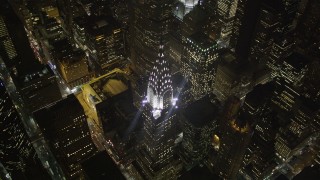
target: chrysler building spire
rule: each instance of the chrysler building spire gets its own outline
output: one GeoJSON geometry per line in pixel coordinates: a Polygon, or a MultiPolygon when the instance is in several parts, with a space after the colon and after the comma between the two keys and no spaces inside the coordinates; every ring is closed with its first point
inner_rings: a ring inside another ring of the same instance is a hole
{"type": "Polygon", "coordinates": [[[162,40],[160,40],[160,44],[159,49],[158,56],[155,62],[152,70],[150,74],[149,79],[147,91],[147,102],[152,106],[153,110],[153,115],[155,119],[159,118],[161,115],[161,111],[166,108],[171,104],[175,105],[175,102],[173,98],[173,90],[172,85],[171,74],[168,61],[164,58],[164,46],[162,40]]]}

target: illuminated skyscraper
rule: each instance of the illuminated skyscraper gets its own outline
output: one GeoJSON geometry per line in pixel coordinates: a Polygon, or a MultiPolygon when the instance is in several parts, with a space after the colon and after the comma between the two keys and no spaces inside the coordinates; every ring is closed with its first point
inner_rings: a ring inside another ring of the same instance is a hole
{"type": "MultiPolygon", "coordinates": [[[[26,166],[26,161],[31,155],[32,150],[32,146],[18,114],[13,103],[12,102],[3,84],[2,80],[0,80],[0,132],[0,160],[6,170],[13,179],[19,179],[24,177],[22,175],[25,170],[26,166]]],[[[1,172],[0,177],[1,179],[1,172]]]]}
{"type": "Polygon", "coordinates": [[[138,162],[142,170],[143,176],[149,179],[167,179],[174,178],[176,174],[174,169],[178,167],[173,163],[175,130],[176,118],[175,110],[176,100],[173,96],[173,90],[170,70],[168,62],[164,57],[164,53],[163,44],[161,44],[158,51],[158,57],[155,62],[152,72],[150,74],[147,92],[147,96],[145,100],[143,100],[144,108],[143,114],[144,122],[144,143],[139,155],[138,162]]]}
{"type": "Polygon", "coordinates": [[[271,0],[261,0],[257,1],[251,0],[239,0],[238,7],[236,11],[232,41],[231,40],[232,47],[235,47],[236,52],[242,57],[246,58],[250,55],[253,59],[257,60],[266,55],[270,52],[274,39],[278,36],[284,36],[294,28],[293,22],[296,14],[298,10],[298,5],[297,4],[299,0],[287,0],[283,1],[271,0]]]}
{"type": "Polygon", "coordinates": [[[233,23],[237,8],[238,4],[238,0],[218,0],[217,3],[217,7],[219,18],[223,25],[221,31],[220,35],[222,40],[225,41],[226,45],[230,44],[229,43],[230,37],[232,33],[233,23]]]}
{"type": "Polygon", "coordinates": [[[152,69],[154,61],[157,57],[157,54],[160,41],[159,36],[168,34],[169,30],[169,26],[172,21],[173,17],[172,9],[174,1],[172,0],[150,0],[146,1],[138,0],[134,0],[132,5],[133,11],[130,29],[131,29],[131,59],[136,70],[140,73],[144,74],[149,73],[152,69]]]}
{"type": "Polygon", "coordinates": [[[182,20],[185,15],[189,13],[198,2],[198,0],[180,0],[175,4],[174,11],[173,9],[174,14],[178,19],[182,20]]]}
{"type": "Polygon", "coordinates": [[[317,141],[316,126],[313,126],[313,122],[317,122],[316,114],[318,105],[314,104],[308,100],[302,98],[298,96],[291,85],[282,81],[277,78],[275,81],[262,85],[257,86],[247,95],[242,109],[250,114],[253,118],[255,125],[254,133],[251,141],[246,151],[242,166],[240,173],[247,179],[262,179],[271,178],[279,172],[276,171],[282,171],[290,179],[298,173],[308,164],[310,165],[316,158],[316,156],[310,156],[306,154],[317,154],[317,141]]]}
{"type": "Polygon", "coordinates": [[[184,17],[181,27],[182,40],[184,44],[185,43],[188,37],[200,31],[202,31],[204,25],[207,19],[208,19],[206,11],[205,11],[203,6],[197,5],[184,17]]]}
{"type": "Polygon", "coordinates": [[[185,12],[183,13],[187,14],[191,11],[193,7],[197,4],[199,0],[178,0],[183,3],[185,7],[185,12]]]}
{"type": "Polygon", "coordinates": [[[17,55],[17,53],[10,36],[4,20],[2,16],[0,14],[0,48],[2,49],[3,47],[3,51],[1,49],[0,53],[0,54],[3,58],[8,57],[9,61],[10,60],[14,59],[17,55]]]}
{"type": "Polygon", "coordinates": [[[252,58],[256,60],[261,58],[263,55],[267,55],[270,51],[275,37],[274,36],[277,32],[282,31],[282,26],[281,22],[282,18],[281,16],[283,11],[285,11],[283,4],[279,1],[275,2],[269,1],[271,2],[267,1],[262,3],[259,17],[258,18],[257,25],[256,25],[252,43],[250,49],[250,54],[252,58]]]}
{"type": "Polygon", "coordinates": [[[94,67],[97,71],[102,74],[122,65],[124,62],[124,56],[123,58],[124,50],[124,38],[122,29],[120,28],[120,24],[111,16],[91,16],[87,17],[82,17],[75,19],[75,23],[79,23],[78,26],[83,26],[84,29],[80,29],[79,40],[85,39],[85,46],[86,52],[89,58],[89,65],[94,67]],[[84,31],[85,38],[81,36],[84,31]]]}
{"type": "Polygon", "coordinates": [[[245,15],[246,11],[245,7],[248,0],[238,0],[238,5],[237,7],[235,16],[233,20],[233,29],[230,41],[230,47],[234,49],[236,48],[239,39],[240,31],[240,27],[244,24],[243,19],[245,15]]]}
{"type": "Polygon", "coordinates": [[[80,163],[86,159],[91,157],[96,151],[95,147],[90,136],[89,128],[87,122],[86,123],[87,118],[84,112],[83,108],[75,96],[72,94],[66,98],[56,103],[49,107],[44,108],[34,113],[35,119],[39,125],[45,137],[49,142],[52,150],[61,166],[64,172],[69,179],[78,179],[82,173],[82,169],[80,163]]]}
{"type": "Polygon", "coordinates": [[[154,115],[153,115],[155,119],[156,119],[161,116],[161,111],[164,109],[169,107],[170,103],[170,101],[173,101],[173,90],[172,85],[171,74],[168,61],[164,59],[164,48],[162,44],[160,46],[158,57],[150,74],[147,92],[147,99],[148,103],[152,106],[155,111],[154,115]]]}
{"type": "Polygon", "coordinates": [[[192,94],[196,100],[211,92],[214,79],[215,75],[214,65],[215,65],[218,58],[219,53],[218,45],[216,39],[212,39],[203,33],[202,32],[198,32],[187,38],[187,42],[183,51],[182,62],[182,68],[181,70],[183,74],[192,84],[192,94]]]}

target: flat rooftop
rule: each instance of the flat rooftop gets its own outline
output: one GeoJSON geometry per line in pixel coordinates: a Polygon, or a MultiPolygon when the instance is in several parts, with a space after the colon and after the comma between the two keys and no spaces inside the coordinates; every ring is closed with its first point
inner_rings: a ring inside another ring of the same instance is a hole
{"type": "Polygon", "coordinates": [[[111,157],[105,152],[101,152],[83,162],[82,165],[83,169],[89,180],[101,180],[108,179],[113,180],[111,179],[121,180],[125,180],[125,178],[117,166],[113,161],[111,157]]]}
{"type": "Polygon", "coordinates": [[[310,63],[310,60],[301,54],[296,52],[295,52],[293,53],[289,56],[289,57],[285,59],[285,62],[292,66],[294,68],[298,70],[300,70],[306,67],[307,64],[310,63]]]}
{"type": "Polygon", "coordinates": [[[198,128],[200,128],[206,125],[212,121],[219,113],[219,107],[209,101],[207,97],[205,97],[201,99],[197,101],[196,101],[188,106],[183,112],[184,117],[193,125],[198,128]]]}
{"type": "Polygon", "coordinates": [[[94,36],[98,36],[99,35],[113,32],[114,29],[116,29],[120,28],[120,24],[111,16],[95,16],[91,15],[93,16],[83,16],[79,17],[74,20],[77,25],[79,25],[79,27],[84,28],[86,32],[94,36]]]}
{"type": "Polygon", "coordinates": [[[245,102],[246,102],[252,106],[254,107],[258,107],[260,104],[266,102],[264,101],[270,99],[275,89],[275,84],[274,82],[270,82],[262,85],[260,84],[254,87],[252,91],[251,91],[246,95],[245,102]]]}
{"type": "Polygon", "coordinates": [[[111,97],[113,96],[121,93],[128,89],[127,85],[126,85],[120,80],[115,78],[109,77],[105,77],[89,85],[92,87],[92,88],[96,93],[102,100],[106,99],[107,97],[111,97]]]}
{"type": "Polygon", "coordinates": [[[71,121],[75,118],[81,116],[79,115],[84,115],[84,111],[83,108],[77,98],[72,94],[67,97],[67,98],[63,99],[48,107],[46,107],[33,113],[34,117],[36,121],[42,129],[46,129],[46,136],[50,139],[56,137],[56,131],[61,128],[63,128],[72,123],[71,121]]]}
{"type": "Polygon", "coordinates": [[[206,166],[200,167],[201,166],[197,166],[195,167],[183,174],[177,179],[180,180],[192,180],[196,179],[203,180],[221,180],[221,178],[219,176],[212,173],[210,171],[206,166]]]}

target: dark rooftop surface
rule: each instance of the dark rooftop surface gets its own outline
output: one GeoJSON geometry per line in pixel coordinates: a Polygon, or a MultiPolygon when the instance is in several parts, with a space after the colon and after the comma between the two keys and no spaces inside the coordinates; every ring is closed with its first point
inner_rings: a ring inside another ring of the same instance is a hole
{"type": "Polygon", "coordinates": [[[275,179],[277,180],[290,180],[284,175],[282,174],[275,179]]]}
{"type": "Polygon", "coordinates": [[[114,102],[116,102],[115,106],[126,116],[130,115],[131,114],[135,114],[137,110],[135,106],[134,106],[132,101],[132,97],[130,97],[131,93],[131,91],[126,90],[126,91],[114,96],[114,102]]]}
{"type": "Polygon", "coordinates": [[[72,46],[70,42],[67,38],[62,39],[57,41],[53,41],[49,43],[53,46],[54,50],[54,52],[64,53],[67,54],[68,52],[68,51],[72,50],[72,46]]]}
{"type": "Polygon", "coordinates": [[[55,41],[51,43],[52,47],[54,48],[52,52],[53,52],[53,56],[57,62],[61,62],[66,65],[75,63],[81,61],[85,56],[85,52],[80,49],[73,47],[72,46],[70,42],[67,38],[65,38],[58,41],[55,41]]]}
{"type": "Polygon", "coordinates": [[[197,166],[195,167],[178,178],[178,180],[221,180],[221,178],[218,178],[220,177],[216,175],[211,173],[208,169],[208,168],[204,166],[204,167],[197,166]]]}
{"type": "Polygon", "coordinates": [[[53,105],[49,107],[41,109],[41,110],[34,112],[34,117],[37,122],[42,129],[44,129],[42,128],[48,129],[48,136],[51,137],[56,135],[54,135],[49,133],[55,132],[54,128],[60,127],[64,127],[64,125],[69,123],[70,119],[73,119],[74,117],[78,117],[80,113],[84,114],[83,108],[77,98],[72,94],[66,98],[62,100],[57,102],[53,105]]]}
{"type": "Polygon", "coordinates": [[[111,158],[106,152],[101,152],[87,160],[82,163],[82,166],[86,174],[90,180],[125,180],[125,178],[122,174],[121,172],[111,158]]]}
{"type": "Polygon", "coordinates": [[[59,89],[58,85],[56,83],[52,83],[52,78],[55,78],[53,77],[44,80],[43,79],[39,79],[39,81],[35,82],[35,85],[24,88],[22,90],[24,100],[29,104],[29,110],[33,112],[34,111],[39,109],[49,104],[57,101],[61,99],[62,98],[59,89]]]}
{"type": "Polygon", "coordinates": [[[246,125],[250,123],[250,115],[248,113],[242,112],[241,112],[237,118],[236,117],[235,123],[238,128],[243,129],[247,126],[246,125]]]}
{"type": "Polygon", "coordinates": [[[303,97],[302,95],[300,98],[301,104],[303,107],[303,109],[307,109],[307,111],[314,112],[315,112],[319,109],[320,105],[320,102],[316,101],[313,101],[313,99],[303,97]]]}
{"type": "Polygon", "coordinates": [[[206,18],[207,20],[207,15],[205,11],[203,10],[201,6],[197,5],[189,12],[189,13],[185,15],[184,20],[185,21],[190,21],[188,22],[189,24],[191,20],[194,24],[204,21],[206,18]]]}
{"type": "Polygon", "coordinates": [[[302,54],[295,52],[291,54],[285,61],[286,62],[296,69],[299,70],[300,70],[306,66],[306,65],[311,61],[302,55],[302,54]]]}
{"type": "Polygon", "coordinates": [[[111,33],[115,28],[120,28],[120,24],[111,16],[84,16],[75,19],[75,23],[76,21],[80,27],[84,27],[88,33],[94,36],[107,33],[111,33]]]}
{"type": "Polygon", "coordinates": [[[238,79],[243,75],[248,75],[252,76],[253,72],[255,72],[258,66],[260,68],[258,63],[256,62],[246,60],[229,51],[221,51],[223,52],[221,56],[222,60],[222,64],[221,62],[217,67],[223,69],[223,71],[232,77],[238,79]]]}
{"type": "Polygon", "coordinates": [[[271,82],[267,83],[262,85],[260,84],[254,87],[253,90],[246,95],[245,102],[246,102],[252,106],[255,107],[259,106],[260,104],[266,102],[264,101],[270,99],[273,92],[275,88],[275,83],[271,82]]]}
{"type": "Polygon", "coordinates": [[[310,166],[305,168],[297,175],[292,179],[295,180],[313,180],[320,179],[320,165],[315,165],[317,166],[310,167],[310,166]]]}
{"type": "Polygon", "coordinates": [[[281,12],[282,10],[283,12],[285,7],[283,2],[278,0],[261,0],[263,4],[264,5],[270,9],[268,10],[273,10],[277,12],[279,11],[281,12]]]}
{"type": "Polygon", "coordinates": [[[47,78],[54,77],[54,73],[53,72],[48,65],[46,65],[41,68],[40,68],[32,73],[24,75],[25,76],[20,75],[17,79],[17,86],[22,88],[23,87],[29,86],[33,84],[41,79],[47,78]]]}
{"type": "MultiPolygon", "coordinates": [[[[177,73],[173,75],[172,76],[172,84],[174,88],[175,91],[179,91],[182,90],[180,91],[186,90],[191,88],[191,83],[186,80],[186,78],[184,78],[182,74],[178,73],[177,73]]],[[[174,95],[177,95],[175,94],[180,92],[174,92],[174,95]]]]}
{"type": "Polygon", "coordinates": [[[208,97],[205,97],[189,105],[183,112],[184,115],[187,120],[196,127],[202,127],[206,125],[215,118],[219,111],[218,107],[211,103],[208,99],[208,97]]]}

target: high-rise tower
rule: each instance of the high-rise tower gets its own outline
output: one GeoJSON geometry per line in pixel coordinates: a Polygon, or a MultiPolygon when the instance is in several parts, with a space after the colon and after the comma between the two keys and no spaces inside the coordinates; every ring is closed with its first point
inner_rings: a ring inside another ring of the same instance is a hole
{"type": "Polygon", "coordinates": [[[171,76],[168,62],[164,57],[163,43],[160,43],[158,54],[158,57],[155,62],[151,73],[150,74],[147,92],[147,96],[145,100],[143,100],[144,109],[143,113],[144,125],[144,139],[143,146],[138,156],[138,163],[142,171],[144,177],[148,179],[169,179],[175,177],[176,167],[173,155],[174,155],[173,150],[174,144],[176,116],[175,112],[176,104],[176,100],[173,96],[173,90],[171,76]]]}
{"type": "Polygon", "coordinates": [[[157,57],[157,49],[160,43],[159,37],[162,35],[167,35],[169,31],[169,26],[172,21],[173,17],[172,9],[174,0],[134,0],[132,6],[133,7],[132,12],[131,18],[132,18],[130,27],[131,31],[131,59],[136,71],[144,75],[151,72],[154,62],[157,57]]]}
{"type": "Polygon", "coordinates": [[[173,91],[170,71],[169,68],[169,63],[164,58],[164,49],[163,44],[160,44],[159,48],[158,59],[156,59],[156,61],[150,74],[149,79],[147,91],[147,101],[153,109],[153,116],[156,120],[157,119],[161,116],[161,111],[166,108],[170,105],[170,102],[173,102],[173,91]]]}
{"type": "Polygon", "coordinates": [[[8,57],[9,61],[10,60],[14,59],[17,55],[17,53],[12,41],[11,37],[10,36],[4,20],[3,16],[0,15],[0,39],[1,45],[0,43],[0,48],[3,48],[1,47],[2,45],[4,50],[2,50],[0,51],[0,55],[2,55],[2,57],[8,57]]]}
{"type": "Polygon", "coordinates": [[[34,117],[42,131],[44,136],[49,143],[52,150],[63,170],[68,180],[69,179],[78,179],[82,176],[83,170],[82,172],[81,162],[91,157],[96,153],[96,149],[91,139],[88,125],[86,121],[87,118],[81,105],[77,99],[73,94],[68,96],[64,99],[42,109],[34,113],[34,117]]]}
{"type": "Polygon", "coordinates": [[[235,52],[241,57],[245,59],[250,57],[254,60],[258,60],[262,59],[261,57],[269,55],[275,38],[284,37],[290,32],[294,29],[295,18],[298,10],[298,4],[299,0],[285,0],[281,1],[273,0],[239,0],[234,20],[233,33],[231,40],[231,46],[235,48],[235,52]]]}
{"type": "Polygon", "coordinates": [[[235,16],[238,4],[238,0],[218,0],[217,3],[217,7],[219,19],[223,25],[221,31],[220,35],[222,40],[225,41],[226,45],[228,45],[232,31],[233,23],[235,16]]]}

